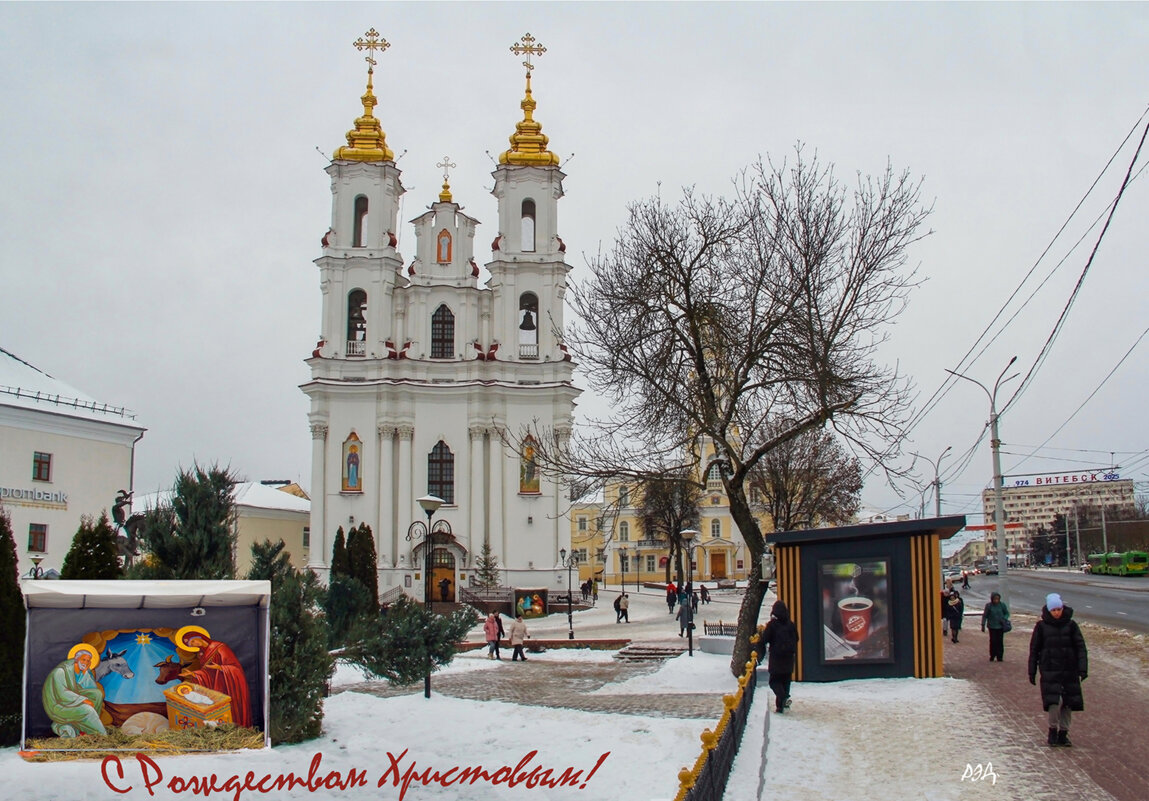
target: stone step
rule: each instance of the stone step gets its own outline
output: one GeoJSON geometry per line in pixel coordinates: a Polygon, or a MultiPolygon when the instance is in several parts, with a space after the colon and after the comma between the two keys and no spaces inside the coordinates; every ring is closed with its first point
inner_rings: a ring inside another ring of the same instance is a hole
{"type": "Polygon", "coordinates": [[[615,655],[616,659],[627,661],[660,661],[678,656],[687,650],[685,642],[681,645],[673,644],[631,644],[622,649],[615,655]]]}

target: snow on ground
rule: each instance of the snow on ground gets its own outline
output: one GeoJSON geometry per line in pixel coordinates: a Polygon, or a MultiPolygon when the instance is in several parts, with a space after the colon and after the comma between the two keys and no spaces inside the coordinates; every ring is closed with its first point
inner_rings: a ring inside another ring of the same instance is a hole
{"type": "MultiPolygon", "coordinates": [[[[698,758],[701,731],[717,721],[606,714],[456,699],[435,694],[428,701],[419,693],[386,699],[353,690],[364,679],[355,669],[340,666],[333,683],[348,689],[327,699],[323,736],[304,744],[238,754],[156,758],[163,779],[148,790],[135,758],[122,759],[123,777],[110,765],[105,779],[99,762],[25,763],[12,748],[0,750],[0,771],[5,799],[290,799],[444,799],[475,801],[521,798],[537,801],[670,801],[677,789],[677,772],[698,758]],[[319,777],[362,770],[366,786],[337,789],[194,793],[185,788],[191,777],[216,774],[218,787],[233,775],[276,776],[292,772],[305,778],[315,758],[319,777]],[[483,780],[464,784],[395,786],[395,774],[481,766],[494,776],[500,767],[515,768],[525,759],[520,775],[539,768],[555,778],[570,768],[577,784],[552,788],[483,780]]],[[[898,679],[794,685],[794,708],[784,716],[772,715],[766,732],[766,710],[773,697],[761,683],[726,797],[732,801],[758,799],[764,742],[769,756],[761,798],[789,801],[994,801],[1031,798],[1015,777],[1029,770],[1023,748],[1014,754],[993,739],[992,725],[954,730],[955,721],[990,716],[967,681],[898,679]],[[967,763],[984,764],[992,760],[1000,778],[996,784],[961,779],[967,763]]],[[[728,657],[698,653],[668,660],[653,674],[605,688],[600,693],[734,692],[728,657]]],[[[675,625],[657,596],[635,598],[631,626],[616,624],[608,601],[576,618],[575,629],[610,637],[615,631],[677,638],[675,625]]],[[[462,655],[440,673],[501,668],[509,663],[486,660],[485,649],[462,655]]],[[[531,657],[543,660],[606,660],[613,651],[554,649],[531,657]]],[[[566,616],[530,626],[536,637],[566,631],[566,616]]],[[[708,610],[715,620],[725,611],[708,610]]]]}

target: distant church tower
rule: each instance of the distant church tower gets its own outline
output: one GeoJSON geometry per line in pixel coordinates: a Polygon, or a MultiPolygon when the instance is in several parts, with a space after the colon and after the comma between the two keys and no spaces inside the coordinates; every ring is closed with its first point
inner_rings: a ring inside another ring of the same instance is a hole
{"type": "Polygon", "coordinates": [[[499,218],[485,285],[473,255],[478,221],[464,214],[449,190],[450,159],[443,158],[444,182],[437,201],[414,220],[415,253],[408,261],[396,249],[400,198],[405,190],[374,107],[372,54],[389,46],[373,29],[355,45],[369,51],[367,89],[362,98],[363,112],[330,163],[332,214],[318,265],[322,295],[321,338],[308,363],[313,376],[301,389],[309,398],[313,450],[310,566],[327,579],[335,533],[366,522],[375,534],[381,594],[397,586],[416,598],[423,598],[424,541],[406,539],[411,523],[427,519],[415,499],[429,493],[445,500],[433,519],[449,523],[451,534],[434,536],[430,587],[458,601],[460,590],[471,585],[483,542],[489,542],[508,587],[557,587],[560,548],[571,549],[561,486],[540,475],[529,457],[530,443],[517,441],[528,424],[561,437],[569,436],[574,406],[573,366],[562,344],[564,296],[567,272],[557,215],[564,176],[533,113],[530,55],[544,52],[529,34],[511,50],[528,55],[524,115],[493,173],[499,218]]]}

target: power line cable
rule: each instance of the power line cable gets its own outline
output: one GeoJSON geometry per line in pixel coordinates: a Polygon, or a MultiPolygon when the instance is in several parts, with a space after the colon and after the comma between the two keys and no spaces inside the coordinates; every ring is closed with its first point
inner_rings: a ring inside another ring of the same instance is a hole
{"type": "Polygon", "coordinates": [[[1146,126],[1117,195],[1111,206],[1109,215],[1072,292],[1040,352],[1019,386],[1000,411],[1002,415],[1021,397],[1044,362],[1062,328],[1070,310],[1074,304],[1093,263],[1100,246],[1106,235],[1121,200],[1129,184],[1137,160],[1149,131],[1149,125],[1146,126]]]}

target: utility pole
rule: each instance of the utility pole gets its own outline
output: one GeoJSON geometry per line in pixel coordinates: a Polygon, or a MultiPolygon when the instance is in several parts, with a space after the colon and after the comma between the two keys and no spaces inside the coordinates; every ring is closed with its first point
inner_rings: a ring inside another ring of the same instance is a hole
{"type": "MultiPolygon", "coordinates": [[[[999,416],[996,409],[996,393],[1003,381],[1005,374],[1018,357],[1014,355],[999,375],[992,392],[977,380],[950,370],[945,370],[950,374],[974,383],[983,389],[990,401],[990,419],[994,498],[994,515],[996,534],[999,577],[999,589],[1004,603],[1009,604],[1008,580],[1007,576],[1008,566],[1004,520],[1003,481],[1000,458],[999,416]]],[[[1004,380],[1011,380],[1015,375],[1004,380]]]]}

